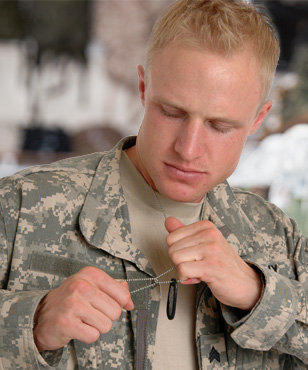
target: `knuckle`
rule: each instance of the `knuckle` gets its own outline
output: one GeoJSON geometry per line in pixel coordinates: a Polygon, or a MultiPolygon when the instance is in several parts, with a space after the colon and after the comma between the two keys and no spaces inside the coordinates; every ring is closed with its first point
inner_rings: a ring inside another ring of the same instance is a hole
{"type": "Polygon", "coordinates": [[[172,249],[169,249],[168,252],[168,254],[170,258],[175,265],[178,265],[180,263],[179,254],[180,253],[178,253],[172,249]]]}
{"type": "Polygon", "coordinates": [[[200,220],[199,223],[200,226],[201,224],[201,228],[205,229],[209,229],[216,228],[214,224],[211,221],[207,220],[200,220]]]}
{"type": "Polygon", "coordinates": [[[168,246],[171,246],[173,243],[173,239],[171,234],[168,234],[166,238],[166,242],[168,246]]]}
{"type": "Polygon", "coordinates": [[[79,278],[87,280],[95,285],[99,281],[103,283],[108,281],[109,277],[110,278],[108,274],[102,270],[96,267],[92,266],[88,266],[83,268],[75,275],[74,274],[75,278],[79,278]]]}
{"type": "Polygon", "coordinates": [[[109,332],[111,330],[112,326],[112,320],[106,317],[105,318],[102,323],[103,324],[101,330],[100,328],[100,332],[104,334],[109,332]]]}
{"type": "Polygon", "coordinates": [[[62,307],[64,311],[65,312],[69,311],[73,311],[75,307],[76,303],[76,298],[70,295],[64,299],[62,303],[62,307]]]}
{"type": "Polygon", "coordinates": [[[131,298],[131,294],[130,294],[129,290],[125,290],[122,296],[122,303],[121,301],[122,306],[124,306],[128,303],[131,298]]]}
{"type": "Polygon", "coordinates": [[[121,316],[122,310],[120,306],[116,306],[118,307],[115,307],[112,313],[112,315],[111,320],[114,321],[116,320],[121,316]]]}
{"type": "Polygon", "coordinates": [[[212,223],[212,222],[208,220],[200,220],[199,223],[201,225],[207,226],[207,227],[213,224],[212,223]]]}
{"type": "Polygon", "coordinates": [[[70,329],[71,325],[71,321],[70,317],[69,317],[65,315],[58,315],[54,320],[54,324],[53,324],[55,328],[59,328],[60,331],[66,332],[70,329]]]}
{"type": "Polygon", "coordinates": [[[208,248],[211,252],[211,256],[215,258],[220,255],[220,251],[221,249],[220,245],[214,241],[208,244],[208,248]]]}
{"type": "Polygon", "coordinates": [[[78,298],[74,296],[68,296],[67,298],[63,300],[62,306],[63,308],[63,312],[73,314],[71,313],[79,312],[80,308],[81,305],[80,300],[76,299],[78,298]]]}
{"type": "Polygon", "coordinates": [[[185,275],[186,271],[185,264],[181,263],[183,264],[179,264],[177,267],[178,272],[180,276],[181,276],[185,275]]]}
{"type": "Polygon", "coordinates": [[[86,266],[80,270],[78,274],[90,277],[95,279],[101,270],[98,269],[98,268],[91,266],[86,266]]]}
{"type": "Polygon", "coordinates": [[[216,238],[221,235],[220,234],[220,233],[217,228],[210,228],[209,231],[210,235],[216,238]]]}
{"type": "Polygon", "coordinates": [[[70,289],[71,293],[79,293],[83,294],[88,291],[93,288],[92,287],[89,282],[81,278],[77,278],[73,280],[70,285],[70,289]]]}
{"type": "Polygon", "coordinates": [[[218,240],[218,238],[217,229],[210,228],[210,229],[203,230],[199,232],[199,238],[200,240],[206,242],[209,246],[209,244],[218,240]]]}
{"type": "Polygon", "coordinates": [[[92,330],[90,334],[89,332],[88,334],[83,340],[86,344],[90,344],[93,343],[98,340],[100,335],[100,331],[99,331],[95,329],[96,330],[92,330]]]}

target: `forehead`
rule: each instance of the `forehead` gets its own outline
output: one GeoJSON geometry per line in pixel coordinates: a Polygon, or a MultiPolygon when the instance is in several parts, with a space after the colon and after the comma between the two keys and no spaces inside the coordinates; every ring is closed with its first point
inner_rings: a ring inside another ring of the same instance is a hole
{"type": "Polygon", "coordinates": [[[258,63],[251,50],[245,50],[236,52],[231,55],[224,55],[213,52],[190,48],[186,46],[173,45],[164,48],[157,53],[148,71],[148,77],[149,93],[161,97],[178,105],[184,105],[196,109],[200,109],[209,103],[214,106],[223,110],[225,105],[231,105],[242,106],[251,110],[260,105],[261,90],[260,73],[258,63]]]}

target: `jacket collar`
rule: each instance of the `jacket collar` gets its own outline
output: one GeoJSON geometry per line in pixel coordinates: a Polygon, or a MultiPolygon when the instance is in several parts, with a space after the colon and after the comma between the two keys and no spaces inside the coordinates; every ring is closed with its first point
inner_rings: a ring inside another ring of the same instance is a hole
{"type": "Polygon", "coordinates": [[[147,271],[152,275],[153,272],[143,254],[137,249],[133,245],[127,205],[124,198],[123,191],[120,181],[120,162],[122,151],[125,148],[134,145],[135,141],[135,137],[129,137],[121,140],[111,151],[104,153],[98,165],[83,207],[81,211],[79,219],[80,229],[86,241],[91,245],[103,250],[116,257],[133,262],[142,270],[147,271]]]}

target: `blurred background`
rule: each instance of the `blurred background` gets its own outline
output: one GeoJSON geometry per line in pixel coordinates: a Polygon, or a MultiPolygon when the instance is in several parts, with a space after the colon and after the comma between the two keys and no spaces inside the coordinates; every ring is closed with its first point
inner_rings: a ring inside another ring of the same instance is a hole
{"type": "MultiPolygon", "coordinates": [[[[136,134],[142,119],[143,111],[138,95],[136,65],[144,63],[144,52],[147,40],[154,22],[160,12],[174,1],[168,0],[0,0],[0,177],[11,174],[25,167],[73,156],[110,149],[124,136],[136,134]]],[[[237,170],[229,179],[230,185],[248,189],[275,203],[296,220],[304,232],[308,235],[308,0],[250,0],[262,4],[273,19],[280,42],[282,51],[278,69],[271,95],[275,103],[261,129],[248,140],[237,170]]]]}

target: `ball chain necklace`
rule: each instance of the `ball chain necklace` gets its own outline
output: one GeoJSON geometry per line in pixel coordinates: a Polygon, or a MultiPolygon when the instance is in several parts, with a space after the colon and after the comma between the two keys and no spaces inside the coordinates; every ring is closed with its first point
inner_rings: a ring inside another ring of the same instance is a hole
{"type": "MultiPolygon", "coordinates": [[[[128,279],[124,281],[130,282],[141,281],[148,282],[152,282],[152,284],[139,288],[130,292],[133,294],[145,289],[149,289],[158,285],[166,284],[170,284],[168,293],[167,306],[166,310],[168,319],[172,320],[175,316],[176,311],[177,295],[178,290],[177,283],[184,281],[185,280],[178,280],[174,278],[170,279],[172,280],[162,281],[158,280],[165,275],[166,275],[175,269],[175,267],[173,267],[158,276],[149,278],[128,279]]],[[[155,198],[157,204],[164,217],[165,221],[167,219],[167,215],[165,211],[154,190],[151,185],[149,185],[152,192],[155,198]]]]}

